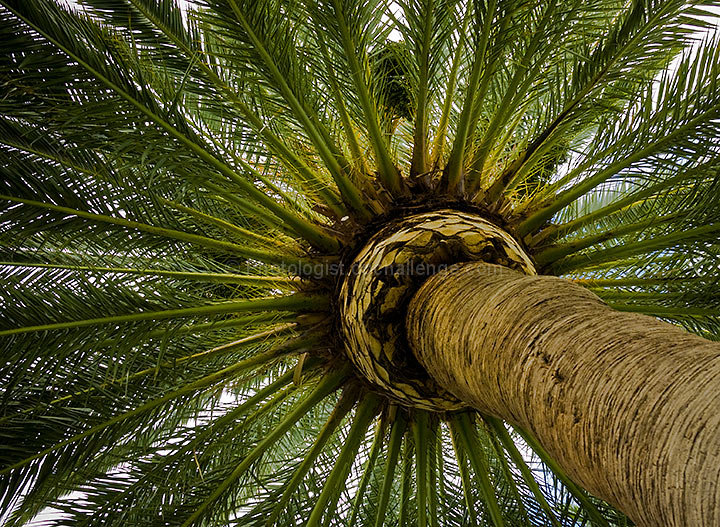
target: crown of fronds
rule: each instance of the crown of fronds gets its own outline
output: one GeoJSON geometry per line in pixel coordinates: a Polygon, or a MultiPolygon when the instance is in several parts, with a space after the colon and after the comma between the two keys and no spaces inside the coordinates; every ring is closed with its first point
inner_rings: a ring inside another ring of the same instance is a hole
{"type": "Polygon", "coordinates": [[[465,201],[504,219],[510,231],[522,239],[544,273],[563,275],[591,288],[615,308],[655,315],[714,340],[720,336],[718,293],[720,52],[707,0],[570,0],[566,2],[511,0],[191,0],[0,0],[0,383],[0,517],[9,526],[22,525],[38,514],[50,525],[508,525],[628,525],[622,515],[574,485],[531,437],[487,416],[469,412],[442,415],[396,407],[355,380],[332,336],[332,277],[305,273],[337,261],[367,227],[405,204],[465,201]]]}

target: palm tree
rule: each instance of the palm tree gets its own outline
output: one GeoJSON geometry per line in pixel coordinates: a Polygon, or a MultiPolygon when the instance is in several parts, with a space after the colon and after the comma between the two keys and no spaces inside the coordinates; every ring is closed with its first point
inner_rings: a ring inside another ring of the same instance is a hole
{"type": "Polygon", "coordinates": [[[1,327],[0,510],[7,526],[24,525],[38,515],[53,525],[411,525],[696,526],[720,523],[719,371],[720,365],[718,291],[720,52],[708,1],[358,0],[0,0],[0,170],[1,327]]]}

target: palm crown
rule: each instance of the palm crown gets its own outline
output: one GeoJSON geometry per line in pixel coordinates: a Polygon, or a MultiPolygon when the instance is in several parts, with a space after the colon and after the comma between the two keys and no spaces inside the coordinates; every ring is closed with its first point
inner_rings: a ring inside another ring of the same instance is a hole
{"type": "Polygon", "coordinates": [[[338,278],[331,265],[348,261],[382,223],[406,213],[450,206],[483,212],[521,240],[543,273],[562,275],[589,287],[616,309],[655,315],[713,340],[718,336],[717,283],[717,191],[720,53],[705,7],[715,3],[666,0],[541,2],[482,0],[319,1],[195,0],[187,5],[171,0],[1,0],[0,199],[2,385],[0,497],[8,525],[22,525],[49,505],[61,511],[51,520],[63,525],[392,525],[628,525],[624,516],[575,485],[529,434],[472,411],[436,412],[407,408],[360,379],[347,363],[335,316],[338,278]]]}

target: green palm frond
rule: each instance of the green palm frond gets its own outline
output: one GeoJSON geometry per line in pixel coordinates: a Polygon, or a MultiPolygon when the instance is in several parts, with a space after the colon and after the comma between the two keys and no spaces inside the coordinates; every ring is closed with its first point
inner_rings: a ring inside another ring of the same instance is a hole
{"type": "Polygon", "coordinates": [[[356,254],[369,235],[391,218],[448,204],[486,212],[522,240],[542,273],[561,275],[584,285],[617,309],[654,315],[710,339],[719,340],[720,192],[720,43],[708,9],[717,2],[672,0],[538,2],[485,0],[311,1],[299,0],[0,0],[0,497],[0,523],[17,527],[38,518],[50,525],[230,525],[607,526],[633,525],[621,512],[581,490],[529,434],[476,411],[433,412],[400,406],[363,380],[346,359],[336,317],[337,266],[356,254]]]}

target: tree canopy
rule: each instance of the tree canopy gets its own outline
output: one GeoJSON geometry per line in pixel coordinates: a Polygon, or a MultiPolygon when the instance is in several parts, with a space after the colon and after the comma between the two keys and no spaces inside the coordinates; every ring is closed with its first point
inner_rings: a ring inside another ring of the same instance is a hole
{"type": "Polygon", "coordinates": [[[450,206],[483,212],[522,242],[542,273],[562,276],[588,287],[616,309],[654,315],[714,341],[720,338],[719,252],[720,48],[710,0],[572,0],[565,2],[514,0],[189,0],[0,0],[0,507],[8,526],[23,525],[48,506],[60,511],[47,521],[55,525],[549,525],[630,525],[622,513],[579,489],[529,434],[471,410],[443,414],[402,407],[361,380],[346,360],[336,318],[337,266],[355,254],[371,232],[398,215],[450,206]]]}

